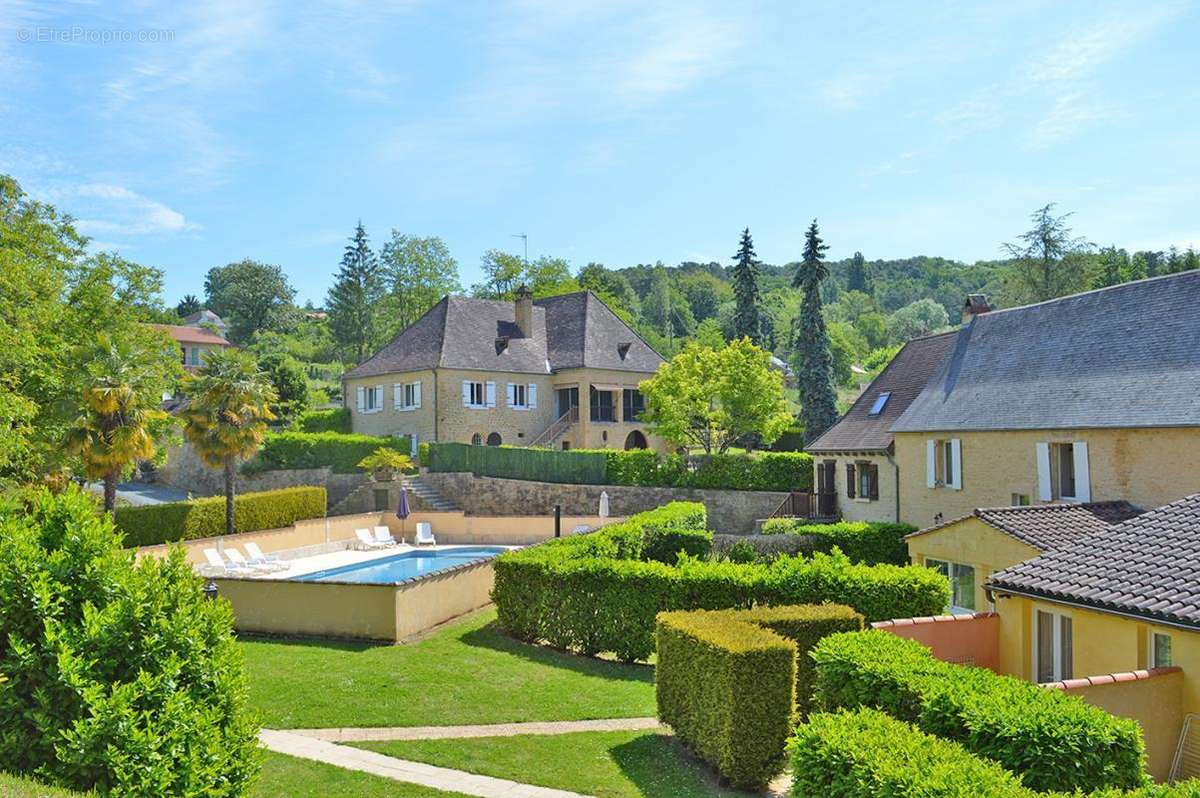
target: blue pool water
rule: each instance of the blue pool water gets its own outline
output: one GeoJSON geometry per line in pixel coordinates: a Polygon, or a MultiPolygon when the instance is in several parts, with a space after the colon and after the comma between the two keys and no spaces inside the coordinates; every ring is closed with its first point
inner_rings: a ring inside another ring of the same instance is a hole
{"type": "Polygon", "coordinates": [[[503,547],[478,546],[435,550],[412,550],[389,557],[315,572],[294,577],[295,581],[318,581],[347,582],[369,584],[391,584],[431,574],[461,565],[491,558],[507,550],[503,547]]]}

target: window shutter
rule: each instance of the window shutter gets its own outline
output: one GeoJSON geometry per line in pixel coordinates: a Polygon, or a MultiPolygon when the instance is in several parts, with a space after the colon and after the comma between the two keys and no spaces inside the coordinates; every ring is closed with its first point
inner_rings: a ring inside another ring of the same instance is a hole
{"type": "Polygon", "coordinates": [[[846,489],[846,494],[848,498],[855,498],[856,493],[855,488],[855,466],[848,463],[846,467],[846,480],[847,484],[846,489]]]}
{"type": "Polygon", "coordinates": [[[375,386],[378,398],[378,404],[373,408],[377,412],[382,411],[384,404],[384,384],[379,384],[375,386]]]}
{"type": "Polygon", "coordinates": [[[1036,442],[1036,448],[1038,483],[1038,496],[1041,501],[1052,501],[1050,458],[1049,442],[1036,442]]]}
{"type": "Polygon", "coordinates": [[[362,385],[356,388],[357,405],[357,409],[360,413],[365,411],[365,389],[362,385]]]}
{"type": "Polygon", "coordinates": [[[471,382],[464,380],[462,384],[462,401],[464,407],[469,407],[471,404],[471,382]]]}
{"type": "Polygon", "coordinates": [[[951,439],[952,463],[952,470],[950,487],[955,490],[962,490],[962,470],[961,443],[960,439],[955,438],[951,439]]]}
{"type": "Polygon", "coordinates": [[[399,410],[404,406],[403,402],[404,396],[404,384],[397,383],[393,385],[393,403],[394,409],[399,410]]]}
{"type": "Polygon", "coordinates": [[[488,381],[485,387],[486,391],[485,395],[486,401],[486,407],[491,408],[496,407],[496,383],[493,381],[488,381]]]}
{"type": "Polygon", "coordinates": [[[1075,479],[1075,497],[1081,502],[1091,502],[1090,487],[1090,479],[1087,442],[1083,441],[1074,441],[1073,446],[1073,452],[1075,479]]]}
{"type": "Polygon", "coordinates": [[[932,438],[927,441],[927,488],[933,488],[936,486],[936,443],[932,438]]]}
{"type": "Polygon", "coordinates": [[[422,383],[418,381],[413,383],[414,387],[414,408],[421,408],[421,389],[422,383]]]}
{"type": "Polygon", "coordinates": [[[511,383],[507,383],[506,390],[507,404],[510,408],[516,405],[516,397],[515,384],[511,383]]]}
{"type": "Polygon", "coordinates": [[[870,465],[870,476],[869,481],[870,493],[869,498],[873,500],[879,500],[879,469],[878,465],[870,465]]]}
{"type": "Polygon", "coordinates": [[[537,405],[537,385],[531,382],[527,387],[527,401],[529,409],[536,409],[537,405]]]}

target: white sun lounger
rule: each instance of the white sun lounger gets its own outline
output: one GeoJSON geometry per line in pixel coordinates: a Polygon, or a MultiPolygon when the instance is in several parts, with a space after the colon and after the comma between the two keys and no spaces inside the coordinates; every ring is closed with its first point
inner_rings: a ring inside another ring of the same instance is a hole
{"type": "Polygon", "coordinates": [[[272,554],[264,554],[256,542],[251,541],[244,544],[248,557],[248,561],[252,564],[271,566],[278,570],[287,570],[290,566],[284,562],[277,556],[272,554]]]}
{"type": "Polygon", "coordinates": [[[376,543],[380,543],[389,547],[396,546],[397,542],[391,534],[389,527],[381,525],[374,528],[374,539],[376,543]]]}
{"type": "Polygon", "coordinates": [[[205,548],[204,553],[205,557],[210,568],[218,570],[226,574],[245,575],[253,572],[246,566],[226,561],[216,548],[205,548]]]}
{"type": "Polygon", "coordinates": [[[370,531],[364,528],[358,528],[355,533],[361,549],[368,550],[373,550],[382,548],[387,545],[379,542],[373,538],[370,531]]]}
{"type": "Polygon", "coordinates": [[[256,564],[247,560],[237,548],[230,546],[226,546],[224,552],[225,556],[236,566],[244,568],[257,573],[265,573],[277,570],[276,566],[265,564],[256,564]]]}
{"type": "Polygon", "coordinates": [[[416,525],[416,531],[415,544],[418,545],[424,544],[437,545],[434,535],[431,528],[431,524],[427,522],[418,522],[416,525]]]}

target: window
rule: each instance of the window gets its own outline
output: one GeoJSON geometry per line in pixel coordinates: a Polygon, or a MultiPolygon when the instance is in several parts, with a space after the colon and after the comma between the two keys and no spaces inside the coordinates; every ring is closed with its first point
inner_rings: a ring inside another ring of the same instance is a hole
{"type": "Polygon", "coordinates": [[[1077,495],[1076,490],[1076,480],[1074,460],[1074,444],[1069,442],[1064,444],[1055,444],[1051,445],[1054,498],[1073,498],[1077,495]]]}
{"type": "Polygon", "coordinates": [[[876,398],[869,412],[869,416],[878,416],[882,412],[891,396],[891,392],[881,392],[876,398]]]}
{"type": "Polygon", "coordinates": [[[1171,638],[1168,634],[1153,632],[1150,637],[1150,652],[1149,663],[1151,668],[1162,668],[1171,667],[1173,663],[1171,649],[1171,638]]]}
{"type": "Polygon", "coordinates": [[[1033,654],[1035,681],[1039,683],[1053,682],[1072,678],[1073,666],[1072,620],[1070,616],[1038,609],[1035,613],[1034,648],[1033,654]]]}
{"type": "Polygon", "coordinates": [[[962,490],[962,460],[960,439],[931,439],[927,441],[927,488],[943,487],[955,490],[962,490]]]}
{"type": "Polygon", "coordinates": [[[480,433],[475,433],[472,437],[471,444],[477,446],[482,445],[482,437],[480,433]]]}
{"type": "Polygon", "coordinates": [[[487,445],[491,447],[499,447],[502,443],[502,439],[500,434],[496,432],[491,432],[487,438],[487,445]]]}
{"type": "Polygon", "coordinates": [[[509,403],[510,407],[524,408],[528,406],[527,399],[527,387],[522,384],[509,384],[508,388],[509,392],[509,403]]]}
{"type": "Polygon", "coordinates": [[[189,365],[196,366],[201,365],[201,351],[199,347],[194,346],[189,348],[188,347],[186,364],[189,365]]]}
{"type": "Polygon", "coordinates": [[[848,498],[858,498],[865,501],[878,500],[878,466],[865,461],[859,461],[855,463],[848,463],[846,469],[846,489],[848,498]]]}
{"type": "Polygon", "coordinates": [[[486,382],[474,381],[462,381],[462,400],[465,407],[476,409],[491,408],[496,407],[495,383],[491,381],[486,382]]]}
{"type": "Polygon", "coordinates": [[[1028,494],[1013,493],[1011,496],[1011,506],[1030,506],[1030,498],[1028,494]]]}
{"type": "Polygon", "coordinates": [[[926,566],[935,569],[949,580],[951,588],[951,604],[949,608],[951,612],[966,613],[973,613],[976,607],[975,594],[975,568],[969,565],[928,558],[925,561],[926,566]]]}
{"type": "Polygon", "coordinates": [[[421,383],[419,381],[402,384],[396,384],[393,386],[394,398],[394,407],[396,410],[405,411],[417,409],[421,407],[421,383]]]}
{"type": "Polygon", "coordinates": [[[598,390],[593,386],[590,390],[590,419],[594,422],[616,422],[613,392],[608,390],[598,390]]]}
{"type": "Polygon", "coordinates": [[[367,412],[376,412],[383,408],[383,386],[375,386],[367,389],[366,396],[366,404],[365,408],[367,412]]]}
{"type": "Polygon", "coordinates": [[[1091,500],[1087,442],[1082,441],[1052,443],[1040,442],[1036,444],[1039,488],[1039,499],[1043,501],[1058,501],[1086,502],[1091,500]]]}
{"type": "Polygon", "coordinates": [[[645,409],[644,398],[641,392],[635,389],[623,389],[623,420],[627,422],[639,420],[639,418],[645,409]]]}

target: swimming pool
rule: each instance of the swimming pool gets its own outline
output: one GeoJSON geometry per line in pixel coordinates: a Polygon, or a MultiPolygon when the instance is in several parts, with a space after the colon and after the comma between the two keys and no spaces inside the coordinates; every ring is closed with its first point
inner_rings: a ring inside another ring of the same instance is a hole
{"type": "Polygon", "coordinates": [[[363,584],[394,584],[443,571],[459,566],[489,559],[508,550],[504,547],[490,546],[463,546],[432,550],[412,550],[385,558],[318,571],[293,577],[293,581],[354,583],[363,584]]]}

